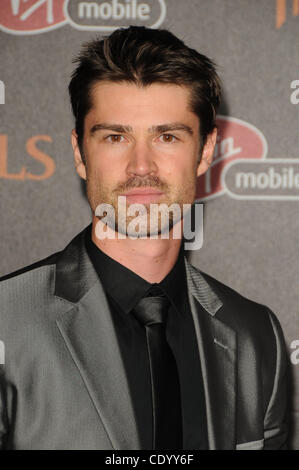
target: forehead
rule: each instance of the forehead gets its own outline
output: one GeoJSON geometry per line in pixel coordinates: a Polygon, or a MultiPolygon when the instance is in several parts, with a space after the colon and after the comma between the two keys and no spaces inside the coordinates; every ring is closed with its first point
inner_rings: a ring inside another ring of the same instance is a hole
{"type": "Polygon", "coordinates": [[[116,83],[110,82],[98,82],[91,88],[91,100],[92,106],[85,119],[91,124],[95,120],[99,119],[111,122],[116,121],[131,124],[133,120],[137,122],[141,125],[144,121],[147,125],[156,124],[156,121],[164,122],[171,121],[183,121],[192,126],[198,126],[198,118],[196,114],[191,111],[190,104],[191,90],[187,87],[174,84],[164,84],[156,83],[146,86],[140,86],[125,82],[116,83]]]}

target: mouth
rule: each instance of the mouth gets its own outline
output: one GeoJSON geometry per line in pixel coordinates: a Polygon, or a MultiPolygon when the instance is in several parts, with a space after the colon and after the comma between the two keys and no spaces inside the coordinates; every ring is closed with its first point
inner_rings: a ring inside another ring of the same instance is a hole
{"type": "Polygon", "coordinates": [[[148,203],[155,202],[159,201],[164,194],[164,193],[154,188],[136,188],[128,192],[120,194],[123,196],[126,196],[128,202],[131,203],[139,203],[143,204],[148,203]]]}

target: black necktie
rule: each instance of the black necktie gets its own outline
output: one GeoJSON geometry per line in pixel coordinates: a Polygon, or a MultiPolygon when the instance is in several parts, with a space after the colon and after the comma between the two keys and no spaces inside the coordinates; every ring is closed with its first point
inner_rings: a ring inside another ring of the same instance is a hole
{"type": "Polygon", "coordinates": [[[157,295],[149,296],[140,300],[133,312],[141,324],[145,326],[149,358],[152,392],[153,424],[153,449],[182,449],[182,429],[181,406],[179,381],[176,362],[171,349],[166,339],[165,327],[168,309],[170,304],[166,296],[157,295]]]}

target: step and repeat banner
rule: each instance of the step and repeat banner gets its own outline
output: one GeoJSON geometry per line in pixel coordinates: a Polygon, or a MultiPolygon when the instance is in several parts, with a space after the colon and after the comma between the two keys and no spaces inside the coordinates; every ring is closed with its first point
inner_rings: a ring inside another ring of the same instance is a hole
{"type": "Polygon", "coordinates": [[[91,218],[84,187],[74,169],[70,135],[73,124],[67,89],[73,65],[72,60],[84,42],[99,35],[107,34],[118,27],[133,24],[157,28],[167,28],[192,47],[212,58],[217,64],[223,83],[224,97],[217,120],[219,132],[213,163],[208,172],[198,180],[197,198],[204,203],[204,239],[202,249],[188,253],[193,264],[249,298],[269,306],[277,315],[284,331],[289,356],[291,405],[291,447],[299,450],[299,153],[299,0],[114,0],[98,1],[62,0],[0,0],[0,206],[1,214],[0,237],[0,276],[27,265],[63,248],[73,236],[90,223],[91,218]]]}

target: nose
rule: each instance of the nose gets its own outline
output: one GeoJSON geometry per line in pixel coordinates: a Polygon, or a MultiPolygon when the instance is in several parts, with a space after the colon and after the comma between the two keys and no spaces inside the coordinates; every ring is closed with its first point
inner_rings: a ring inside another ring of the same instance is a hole
{"type": "Polygon", "coordinates": [[[145,176],[149,174],[154,174],[157,172],[158,168],[154,158],[153,150],[144,142],[135,143],[135,144],[130,153],[127,167],[127,171],[128,175],[133,176],[145,176]]]}

